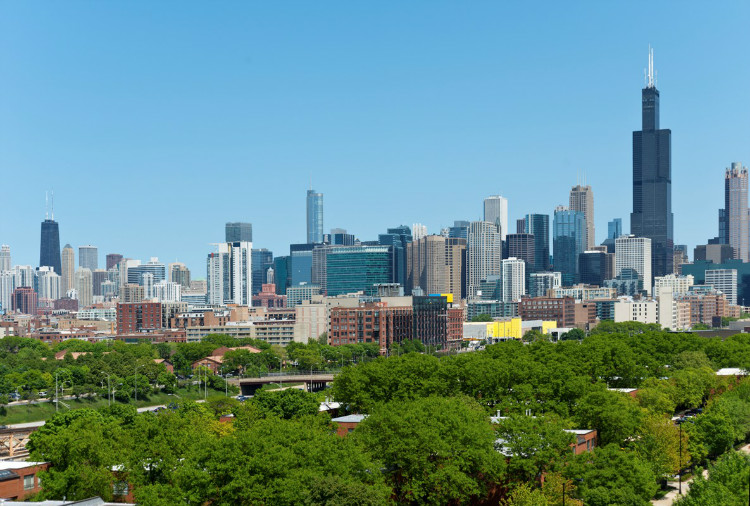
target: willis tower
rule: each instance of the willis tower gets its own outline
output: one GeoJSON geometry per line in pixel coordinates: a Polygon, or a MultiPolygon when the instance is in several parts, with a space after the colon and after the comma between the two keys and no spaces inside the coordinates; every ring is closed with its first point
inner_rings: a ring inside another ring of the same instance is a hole
{"type": "Polygon", "coordinates": [[[661,276],[673,273],[673,217],[671,205],[671,130],[659,128],[659,98],[653,66],[653,50],[649,47],[649,60],[646,86],[642,91],[642,131],[633,131],[633,211],[631,215],[631,233],[636,236],[650,238],[652,243],[652,276],[661,276]]]}

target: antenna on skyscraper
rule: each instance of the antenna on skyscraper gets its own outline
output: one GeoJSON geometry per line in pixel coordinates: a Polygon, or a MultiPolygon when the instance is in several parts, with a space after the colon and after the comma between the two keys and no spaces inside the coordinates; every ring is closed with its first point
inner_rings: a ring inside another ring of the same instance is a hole
{"type": "Polygon", "coordinates": [[[45,195],[45,220],[49,219],[49,194],[46,190],[45,195]]]}
{"type": "Polygon", "coordinates": [[[52,189],[51,194],[50,210],[51,216],[51,218],[54,222],[54,192],[52,189]]]}
{"type": "Polygon", "coordinates": [[[649,45],[649,49],[648,68],[647,72],[646,81],[647,88],[655,88],[655,77],[653,59],[653,48],[649,45]]]}

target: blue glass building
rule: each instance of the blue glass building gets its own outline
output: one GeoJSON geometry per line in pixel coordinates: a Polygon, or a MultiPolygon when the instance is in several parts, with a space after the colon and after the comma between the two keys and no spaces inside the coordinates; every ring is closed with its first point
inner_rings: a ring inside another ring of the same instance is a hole
{"type": "Polygon", "coordinates": [[[323,243],[324,239],[323,226],[323,194],[310,189],[307,193],[307,201],[306,205],[307,213],[307,243],[323,243]]]}
{"type": "Polygon", "coordinates": [[[578,257],[586,248],[586,225],[584,213],[563,208],[555,210],[553,228],[553,238],[554,270],[562,273],[562,286],[570,286],[576,283],[577,279],[578,257]]]}

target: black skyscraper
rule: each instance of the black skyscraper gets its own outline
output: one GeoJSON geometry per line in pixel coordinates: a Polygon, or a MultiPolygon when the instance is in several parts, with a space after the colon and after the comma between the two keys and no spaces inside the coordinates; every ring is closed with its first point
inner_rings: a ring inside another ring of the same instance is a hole
{"type": "Polygon", "coordinates": [[[41,225],[40,259],[39,266],[47,266],[52,267],[57,274],[62,274],[58,223],[52,219],[45,219],[41,225]]]}
{"type": "Polygon", "coordinates": [[[653,68],[653,51],[650,49],[647,87],[642,90],[642,131],[633,131],[633,211],[631,215],[631,233],[636,236],[651,238],[652,244],[652,276],[660,276],[673,273],[673,216],[671,208],[671,130],[659,128],[659,92],[656,87],[653,68]]]}

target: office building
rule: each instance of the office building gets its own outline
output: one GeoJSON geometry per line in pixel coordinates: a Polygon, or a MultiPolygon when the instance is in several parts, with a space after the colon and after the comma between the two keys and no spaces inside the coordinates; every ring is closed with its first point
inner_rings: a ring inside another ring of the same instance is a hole
{"type": "Polygon", "coordinates": [[[619,237],[616,241],[615,264],[615,275],[619,277],[624,269],[633,269],[637,274],[642,283],[642,287],[646,294],[650,295],[652,291],[652,243],[651,239],[644,237],[637,237],[631,235],[619,237]]]}
{"type": "Polygon", "coordinates": [[[184,289],[190,288],[191,276],[190,271],[185,264],[177,262],[168,264],[168,276],[167,280],[178,284],[184,289]]]}
{"type": "Polygon", "coordinates": [[[402,225],[401,226],[387,229],[386,234],[379,234],[378,244],[392,247],[392,269],[394,276],[393,281],[404,287],[407,293],[410,293],[407,280],[407,247],[412,242],[413,238],[411,229],[408,226],[402,225]]]}
{"type": "Polygon", "coordinates": [[[526,292],[526,270],[526,262],[521,259],[512,257],[502,260],[502,302],[518,302],[526,292]]]}
{"type": "Polygon", "coordinates": [[[307,243],[323,243],[324,218],[323,211],[323,193],[318,193],[311,189],[307,191],[306,209],[307,243]]]}
{"type": "Polygon", "coordinates": [[[516,233],[521,234],[521,233],[525,233],[526,227],[526,223],[525,218],[521,218],[516,220],[516,233]]]}
{"type": "Polygon", "coordinates": [[[274,258],[273,277],[273,281],[276,286],[276,293],[280,295],[286,294],[287,287],[291,286],[290,272],[291,270],[291,256],[280,256],[274,258]]]}
{"type": "Polygon", "coordinates": [[[453,226],[448,228],[448,237],[453,238],[460,238],[464,239],[468,241],[468,233],[470,222],[463,220],[455,220],[453,226]]]}
{"type": "Polygon", "coordinates": [[[434,346],[445,349],[459,346],[463,336],[463,309],[450,307],[445,296],[433,295],[435,296],[416,296],[412,297],[413,303],[412,339],[418,340],[427,346],[434,346]]]}
{"type": "Polygon", "coordinates": [[[696,261],[690,264],[686,264],[682,266],[683,275],[694,275],[694,285],[706,285],[706,271],[720,269],[733,269],[737,271],[737,277],[738,281],[737,288],[738,292],[737,297],[738,304],[744,306],[750,303],[750,263],[743,262],[740,260],[731,259],[719,264],[706,261],[696,261]]]}
{"type": "MultiPolygon", "coordinates": [[[[324,243],[332,245],[342,245],[349,246],[355,244],[355,235],[347,233],[346,229],[338,228],[332,228],[330,233],[324,235],[324,243]]],[[[410,236],[410,230],[409,233],[410,236]]]]}
{"type": "Polygon", "coordinates": [[[746,262],[750,261],[750,245],[749,241],[750,225],[748,206],[748,170],[739,163],[731,163],[731,168],[727,168],[725,172],[725,205],[719,214],[719,237],[721,243],[730,245],[733,249],[733,258],[746,262]]]}
{"type": "Polygon", "coordinates": [[[40,267],[35,273],[35,287],[38,297],[38,302],[44,301],[51,301],[61,298],[61,276],[49,267],[40,267]]]}
{"type": "Polygon", "coordinates": [[[75,258],[75,253],[70,244],[66,244],[61,253],[61,288],[64,293],[74,288],[75,258]]]}
{"type": "Polygon", "coordinates": [[[578,280],[580,284],[590,285],[603,286],[604,280],[611,276],[607,275],[608,254],[601,251],[584,251],[578,257],[578,280]]]}
{"type": "MultiPolygon", "coordinates": [[[[145,298],[144,287],[140,285],[136,284],[126,283],[121,289],[121,301],[124,303],[137,303],[142,302],[145,298]]],[[[205,303],[205,300],[202,302],[205,303]]]]}
{"type": "Polygon", "coordinates": [[[667,129],[660,129],[659,106],[660,97],[653,67],[653,50],[650,49],[646,87],[642,89],[642,130],[633,132],[633,211],[631,215],[631,235],[651,239],[651,270],[654,276],[662,276],[673,272],[673,216],[671,202],[671,131],[667,129]]]}
{"type": "Polygon", "coordinates": [[[738,287],[737,282],[738,274],[736,269],[711,269],[705,271],[705,284],[711,286],[725,295],[728,304],[733,305],[737,305],[738,295],[738,287]]]}
{"type": "Polygon", "coordinates": [[[523,260],[526,264],[525,268],[527,273],[536,271],[536,263],[535,238],[533,234],[523,233],[517,233],[506,235],[507,245],[508,257],[514,257],[523,260]]]}
{"type": "Polygon", "coordinates": [[[115,253],[111,253],[106,255],[106,269],[108,271],[118,265],[123,259],[123,255],[115,253]]]}
{"type": "Polygon", "coordinates": [[[345,246],[332,248],[327,252],[326,263],[326,277],[327,295],[333,296],[361,291],[367,294],[373,294],[375,290],[374,284],[391,283],[393,278],[391,251],[391,247],[376,245],[361,245],[357,246],[345,246]]]}
{"type": "Polygon", "coordinates": [[[79,303],[79,308],[85,308],[89,306],[93,303],[93,280],[92,271],[87,268],[80,267],[74,274],[74,282],[77,299],[79,303]]]}
{"type": "Polygon", "coordinates": [[[545,271],[549,269],[550,265],[550,239],[549,216],[545,214],[527,214],[524,220],[525,228],[525,233],[534,235],[535,267],[535,271],[545,271]]]}
{"type": "Polygon", "coordinates": [[[654,278],[654,286],[653,288],[654,294],[661,294],[664,288],[674,295],[683,295],[689,292],[690,288],[694,285],[694,275],[681,275],[669,274],[665,276],[658,276],[654,278]]]}
{"type": "Polygon", "coordinates": [[[687,250],[687,245],[675,245],[673,259],[674,257],[674,274],[679,274],[681,271],[681,266],[689,262],[687,250]]]}
{"type": "Polygon", "coordinates": [[[558,206],[554,212],[553,229],[554,267],[556,271],[561,272],[563,285],[569,286],[575,283],[577,278],[578,255],[586,250],[585,218],[582,212],[570,210],[563,206],[558,206]]]}
{"type": "Polygon", "coordinates": [[[101,286],[104,282],[108,280],[108,273],[106,270],[99,269],[92,271],[92,287],[94,296],[99,296],[103,295],[101,286]]]}
{"type": "Polygon", "coordinates": [[[604,280],[604,286],[607,288],[613,289],[618,296],[640,296],[645,294],[644,288],[644,283],[642,278],[636,270],[632,268],[624,268],[615,278],[604,280]]]}
{"type": "Polygon", "coordinates": [[[124,334],[148,332],[161,329],[162,325],[162,308],[160,303],[150,302],[138,302],[136,303],[121,303],[117,305],[117,334],[124,334]]]}
{"type": "Polygon", "coordinates": [[[56,273],[62,274],[59,234],[59,227],[57,222],[53,218],[44,220],[41,225],[40,258],[39,267],[45,266],[52,267],[56,273]]]}
{"type": "Polygon", "coordinates": [[[694,249],[694,262],[705,261],[712,262],[717,264],[721,264],[734,258],[734,250],[729,244],[708,244],[706,245],[697,245],[694,249]]]}
{"type": "Polygon", "coordinates": [[[0,271],[0,315],[10,311],[12,307],[12,294],[14,289],[16,288],[14,284],[15,277],[12,271],[0,271]]]}
{"type": "MultiPolygon", "coordinates": [[[[158,302],[166,303],[173,302],[180,302],[181,300],[182,285],[178,283],[165,281],[161,281],[156,283],[151,287],[152,293],[151,292],[152,298],[158,302]]],[[[144,291],[145,293],[145,286],[144,291]]]]}
{"type": "Polygon", "coordinates": [[[301,304],[305,301],[311,301],[314,296],[320,294],[322,288],[318,285],[312,284],[304,284],[293,286],[287,288],[286,301],[286,307],[293,308],[301,304]]]}
{"type": "Polygon", "coordinates": [[[413,288],[420,288],[423,293],[432,294],[439,294],[452,293],[455,301],[461,298],[466,246],[466,241],[462,239],[431,235],[422,238],[407,245],[407,278],[406,283],[407,293],[411,293],[413,288]]]}
{"type": "Polygon", "coordinates": [[[356,307],[331,307],[330,312],[330,330],[329,341],[331,345],[336,346],[347,344],[370,343],[378,344],[382,354],[395,345],[412,338],[412,325],[413,311],[411,307],[390,307],[383,303],[375,303],[369,302],[356,307]]]}
{"type": "Polygon", "coordinates": [[[93,272],[94,270],[98,269],[98,247],[90,245],[79,246],[79,260],[78,265],[82,268],[86,268],[93,272]]]}
{"type": "Polygon", "coordinates": [[[570,328],[575,326],[575,300],[571,297],[556,298],[546,297],[529,298],[525,297],[519,302],[518,313],[524,321],[531,320],[556,321],[558,327],[570,328]]]}
{"type": "Polygon", "coordinates": [[[560,272],[538,272],[529,274],[529,285],[528,290],[530,297],[547,297],[548,290],[561,287],[562,283],[562,276],[560,272]]]}
{"type": "Polygon", "coordinates": [[[2,245],[0,248],[0,272],[5,272],[10,271],[12,265],[11,258],[10,245],[2,245]]]}
{"type": "Polygon", "coordinates": [[[242,242],[252,242],[252,223],[242,222],[227,222],[225,225],[225,243],[242,242]]]}
{"type": "Polygon", "coordinates": [[[577,211],[583,213],[585,222],[585,249],[590,250],[595,246],[594,203],[593,191],[589,185],[582,186],[580,184],[573,187],[570,192],[569,199],[569,207],[571,211],[577,211]]]}
{"type": "Polygon", "coordinates": [[[484,201],[484,208],[483,221],[491,223],[499,227],[502,240],[505,241],[508,233],[508,203],[507,199],[499,195],[487,197],[484,201]]]}
{"type": "Polygon", "coordinates": [[[151,257],[148,263],[142,264],[138,260],[138,264],[132,266],[128,265],[127,270],[127,283],[143,284],[143,275],[147,273],[153,275],[153,282],[156,283],[166,280],[166,267],[164,263],[160,262],[157,257],[151,257]]]}
{"type": "Polygon", "coordinates": [[[263,284],[266,284],[268,271],[273,265],[273,253],[265,248],[257,249],[253,248],[252,251],[252,277],[253,295],[259,293],[263,284]]]}
{"type": "Polygon", "coordinates": [[[479,221],[470,223],[467,247],[467,267],[468,279],[467,298],[474,298],[479,290],[481,281],[491,275],[500,275],[502,270],[502,258],[503,242],[500,227],[493,223],[485,221],[479,221]]]}

